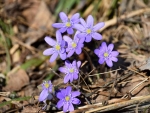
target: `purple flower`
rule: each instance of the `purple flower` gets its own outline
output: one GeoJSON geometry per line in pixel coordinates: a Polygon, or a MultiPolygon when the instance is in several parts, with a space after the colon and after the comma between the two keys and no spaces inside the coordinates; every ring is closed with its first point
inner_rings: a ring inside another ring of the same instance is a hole
{"type": "Polygon", "coordinates": [[[72,91],[72,90],[71,86],[69,86],[65,89],[61,89],[60,92],[58,92],[56,96],[57,96],[58,99],[60,99],[57,104],[57,108],[61,108],[63,105],[63,111],[66,112],[70,111],[74,111],[74,109],[73,104],[77,104],[77,105],[81,103],[79,99],[75,97],[80,95],[80,92],[78,91],[72,91]]]}
{"type": "Polygon", "coordinates": [[[74,25],[75,29],[79,30],[80,31],[82,32],[77,35],[79,38],[84,38],[85,40],[85,42],[90,42],[92,38],[92,37],[97,40],[101,40],[102,39],[102,35],[96,32],[97,31],[104,26],[104,22],[101,22],[97,24],[94,26],[93,27],[94,20],[92,16],[90,14],[87,18],[87,23],[83,20],[85,19],[80,18],[80,23],[82,24],[76,24],[74,25]]]}
{"type": "Polygon", "coordinates": [[[114,66],[113,65],[112,61],[116,62],[119,60],[115,57],[117,57],[119,53],[116,51],[112,51],[114,47],[114,44],[109,44],[107,48],[107,46],[105,42],[103,42],[99,48],[100,49],[95,49],[94,52],[100,59],[99,58],[99,63],[102,64],[106,61],[106,64],[110,67],[114,66]]]}
{"type": "Polygon", "coordinates": [[[67,30],[68,35],[69,34],[73,34],[74,30],[73,32],[74,25],[78,23],[79,21],[79,15],[80,17],[79,13],[74,14],[70,19],[69,19],[65,13],[64,12],[60,12],[59,15],[63,23],[54,23],[52,26],[56,28],[59,28],[59,30],[62,34],[63,33],[67,30]]]}
{"type": "Polygon", "coordinates": [[[77,36],[77,35],[79,32],[78,30],[75,35],[73,41],[70,37],[66,36],[63,37],[66,42],[68,43],[68,47],[66,48],[66,52],[68,52],[68,53],[67,57],[71,57],[75,51],[77,55],[78,54],[79,55],[82,51],[82,47],[84,46],[83,42],[84,42],[83,38],[79,39],[77,36]]]}
{"type": "Polygon", "coordinates": [[[81,64],[81,61],[75,62],[77,61],[73,61],[72,65],[69,61],[65,61],[65,65],[67,65],[65,67],[61,67],[60,66],[59,71],[66,74],[66,76],[64,78],[64,83],[66,83],[70,80],[71,83],[73,80],[77,80],[78,79],[78,75],[79,71],[78,70],[81,64]]]}
{"type": "Polygon", "coordinates": [[[45,81],[44,83],[43,81],[42,88],[42,92],[41,92],[39,97],[39,101],[43,101],[47,99],[48,97],[49,101],[52,97],[51,93],[53,92],[53,86],[51,82],[52,81],[45,81]],[[51,98],[50,99],[50,97],[51,97],[51,98]]]}
{"type": "Polygon", "coordinates": [[[66,58],[66,52],[64,46],[65,48],[65,42],[66,41],[62,40],[62,36],[60,32],[58,31],[57,30],[56,35],[57,42],[50,37],[46,36],[48,37],[45,37],[45,41],[51,46],[53,47],[48,49],[47,49],[42,53],[47,56],[52,55],[50,59],[50,62],[53,62],[58,56],[59,55],[61,56],[59,57],[63,60],[67,59],[66,58]]]}

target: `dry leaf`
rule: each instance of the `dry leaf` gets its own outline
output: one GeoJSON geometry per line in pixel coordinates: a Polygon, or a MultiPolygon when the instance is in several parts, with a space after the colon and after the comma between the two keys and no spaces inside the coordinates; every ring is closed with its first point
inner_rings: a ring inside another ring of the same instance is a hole
{"type": "Polygon", "coordinates": [[[12,70],[12,71],[8,73],[7,77],[7,81],[8,85],[7,83],[6,87],[3,88],[3,90],[8,91],[15,91],[19,90],[24,86],[28,84],[29,84],[29,78],[26,72],[24,72],[26,71],[20,68],[21,67],[16,67],[16,68],[12,70]]]}
{"type": "Polygon", "coordinates": [[[148,58],[146,62],[147,63],[143,65],[138,69],[143,70],[150,70],[150,58],[148,58]]]}

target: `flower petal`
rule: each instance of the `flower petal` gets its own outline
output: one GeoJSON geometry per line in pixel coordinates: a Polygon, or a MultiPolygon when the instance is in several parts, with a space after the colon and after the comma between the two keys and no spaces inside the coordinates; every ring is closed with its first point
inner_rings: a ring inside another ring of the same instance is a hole
{"type": "Polygon", "coordinates": [[[119,52],[117,51],[113,51],[112,50],[111,55],[115,57],[119,55],[119,52]]]}
{"type": "Polygon", "coordinates": [[[90,14],[87,18],[87,26],[91,28],[92,27],[93,27],[94,20],[92,16],[90,14]]]}
{"type": "Polygon", "coordinates": [[[78,91],[73,91],[72,93],[72,97],[75,97],[80,95],[81,93],[78,91]]]}
{"type": "Polygon", "coordinates": [[[72,27],[68,27],[70,28],[67,28],[67,33],[69,34],[73,34],[74,31],[73,31],[72,27]]]}
{"type": "Polygon", "coordinates": [[[113,65],[112,61],[108,58],[106,61],[106,64],[110,67],[114,66],[113,65]]]}
{"type": "Polygon", "coordinates": [[[94,52],[97,56],[98,55],[100,51],[98,50],[100,49],[95,49],[94,52]]]}
{"type": "Polygon", "coordinates": [[[101,64],[103,64],[105,60],[103,57],[101,57],[98,62],[101,64]]]}
{"type": "Polygon", "coordinates": [[[66,59],[65,64],[68,68],[70,66],[70,62],[67,60],[66,59]]]}
{"type": "Polygon", "coordinates": [[[80,18],[80,22],[86,29],[87,25],[83,18],[80,18]]]}
{"type": "Polygon", "coordinates": [[[81,64],[81,61],[78,61],[77,64],[78,69],[79,68],[81,64]]]}
{"type": "Polygon", "coordinates": [[[69,111],[74,111],[74,108],[71,102],[69,105],[69,111]]]}
{"type": "Polygon", "coordinates": [[[111,60],[115,62],[119,61],[117,60],[119,59],[115,57],[111,57],[111,60]]]}
{"type": "Polygon", "coordinates": [[[102,42],[101,47],[106,49],[107,51],[107,47],[106,42],[102,42]]]}
{"type": "Polygon", "coordinates": [[[109,44],[108,47],[108,52],[111,52],[113,50],[114,46],[114,44],[109,44]]]}
{"type": "Polygon", "coordinates": [[[85,37],[88,35],[85,33],[80,33],[76,35],[78,36],[77,37],[81,39],[82,38],[84,38],[84,42],[85,41],[85,37]]]}
{"type": "Polygon", "coordinates": [[[67,16],[64,12],[60,12],[59,15],[62,21],[63,22],[67,22],[68,21],[68,17],[67,16]]]}
{"type": "Polygon", "coordinates": [[[67,83],[70,79],[70,75],[68,73],[64,78],[64,83],[67,83]]]}
{"type": "Polygon", "coordinates": [[[64,23],[55,23],[51,25],[55,28],[60,28],[64,27],[64,23]]]}
{"type": "Polygon", "coordinates": [[[51,46],[54,46],[56,43],[57,42],[50,37],[48,36],[47,35],[44,39],[46,42],[47,43],[51,46]]]}
{"type": "Polygon", "coordinates": [[[48,95],[48,91],[45,89],[40,93],[39,100],[40,101],[42,101],[46,99],[48,95]]]}
{"type": "Polygon", "coordinates": [[[50,100],[54,97],[52,96],[54,95],[50,94],[47,96],[47,100],[50,100]]]}
{"type": "Polygon", "coordinates": [[[81,32],[80,31],[76,31],[75,35],[74,36],[74,40],[77,40],[78,39],[77,35],[81,32]]]}
{"type": "Polygon", "coordinates": [[[86,42],[90,42],[92,39],[91,35],[87,35],[85,41],[86,42]]]}
{"type": "Polygon", "coordinates": [[[61,35],[60,31],[57,30],[56,32],[56,36],[57,42],[61,43],[62,39],[62,35],[61,35]]]}
{"type": "Polygon", "coordinates": [[[58,30],[62,33],[64,33],[67,29],[67,27],[63,27],[58,30]]]}
{"type": "Polygon", "coordinates": [[[76,54],[79,54],[77,55],[81,54],[82,51],[80,47],[76,48],[76,54]]]}
{"type": "Polygon", "coordinates": [[[61,67],[60,66],[59,71],[66,74],[67,73],[67,69],[65,67],[61,67]]]}
{"type": "Polygon", "coordinates": [[[80,31],[84,32],[85,28],[81,25],[80,24],[76,24],[75,23],[74,28],[80,31]]]}
{"type": "Polygon", "coordinates": [[[92,37],[97,40],[101,40],[102,39],[102,35],[98,33],[96,33],[96,32],[92,34],[92,37]]]}
{"type": "Polygon", "coordinates": [[[56,52],[51,56],[50,61],[51,63],[52,61],[53,63],[54,59],[55,61],[58,55],[58,53],[56,52]]]}
{"type": "Polygon", "coordinates": [[[75,50],[73,49],[74,50],[70,50],[67,55],[67,57],[70,57],[74,54],[75,50]]]}
{"type": "Polygon", "coordinates": [[[66,95],[70,95],[72,88],[71,86],[67,86],[66,91],[66,95]]]}
{"type": "Polygon", "coordinates": [[[67,103],[63,105],[63,111],[66,112],[67,112],[69,108],[69,104],[67,103]]]}
{"type": "Polygon", "coordinates": [[[61,92],[59,92],[56,94],[57,98],[62,99],[64,98],[64,94],[63,96],[61,92]]]}
{"type": "Polygon", "coordinates": [[[78,98],[74,98],[72,102],[73,104],[77,104],[77,105],[81,103],[81,102],[78,98]]]}
{"type": "Polygon", "coordinates": [[[72,42],[72,39],[68,36],[63,36],[63,38],[67,43],[68,41],[68,44],[72,42]]]}
{"type": "Polygon", "coordinates": [[[73,79],[74,77],[72,72],[70,75],[70,82],[73,82],[73,79]]]}
{"type": "Polygon", "coordinates": [[[78,13],[77,13],[73,15],[70,20],[74,23],[78,23],[79,22],[79,18],[80,14],[78,13]]]}
{"type": "Polygon", "coordinates": [[[61,53],[59,54],[61,59],[64,60],[65,60],[67,56],[66,53],[61,53]]]}
{"type": "Polygon", "coordinates": [[[78,79],[78,75],[79,74],[75,73],[74,72],[73,79],[77,80],[78,79]]]}
{"type": "Polygon", "coordinates": [[[64,100],[59,100],[57,104],[57,107],[58,109],[62,107],[64,102],[62,101],[64,100]]]}
{"type": "Polygon", "coordinates": [[[97,24],[93,27],[94,32],[95,31],[96,31],[103,27],[105,24],[104,22],[101,22],[97,24]]]}
{"type": "Polygon", "coordinates": [[[53,54],[54,52],[54,48],[48,48],[50,49],[46,49],[43,53],[43,55],[48,56],[53,54]]]}

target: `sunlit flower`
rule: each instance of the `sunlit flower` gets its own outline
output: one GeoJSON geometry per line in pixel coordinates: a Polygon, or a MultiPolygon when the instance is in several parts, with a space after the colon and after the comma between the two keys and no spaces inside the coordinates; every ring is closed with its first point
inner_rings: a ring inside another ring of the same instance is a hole
{"type": "Polygon", "coordinates": [[[75,35],[73,41],[71,38],[67,36],[65,36],[63,37],[66,42],[68,43],[68,47],[66,48],[66,52],[68,52],[68,53],[67,57],[71,57],[74,53],[75,51],[77,55],[78,54],[79,55],[82,51],[83,46],[84,46],[83,42],[84,42],[83,38],[79,39],[77,36],[78,33],[80,33],[78,30],[75,35]]]}
{"type": "Polygon", "coordinates": [[[79,30],[80,31],[82,32],[77,35],[79,38],[84,38],[85,42],[90,42],[92,40],[92,36],[95,40],[101,40],[102,39],[102,35],[96,32],[98,31],[98,30],[104,26],[104,22],[101,22],[97,24],[94,26],[93,27],[94,20],[92,16],[90,14],[87,18],[87,20],[85,23],[84,19],[80,18],[80,23],[82,24],[76,24],[74,25],[75,29],[79,30]]]}
{"type": "Polygon", "coordinates": [[[94,50],[94,52],[100,59],[99,58],[99,63],[102,64],[106,61],[106,64],[110,67],[114,66],[113,65],[112,61],[116,62],[119,60],[115,57],[117,57],[119,53],[117,52],[119,51],[112,51],[114,47],[114,44],[109,44],[107,48],[107,46],[105,42],[103,42],[99,48],[94,50]]]}
{"type": "Polygon", "coordinates": [[[59,70],[60,72],[65,73],[64,82],[65,83],[66,83],[70,80],[71,83],[73,80],[77,80],[78,78],[79,68],[81,64],[81,61],[75,62],[77,61],[73,61],[72,65],[69,61],[65,61],[65,65],[67,66],[63,67],[60,67],[59,70]]]}
{"type": "Polygon", "coordinates": [[[60,12],[59,15],[63,23],[54,23],[52,26],[56,28],[59,28],[59,31],[62,33],[64,33],[66,30],[68,34],[73,34],[74,30],[73,32],[74,25],[78,23],[79,21],[79,15],[80,17],[79,13],[74,14],[70,19],[69,19],[65,13],[64,12],[60,12]]]}
{"type": "Polygon", "coordinates": [[[81,103],[79,99],[77,98],[76,97],[80,95],[80,92],[78,91],[72,91],[72,90],[71,86],[69,86],[65,89],[61,89],[60,92],[58,92],[56,96],[57,96],[58,99],[60,99],[57,104],[57,108],[61,108],[63,105],[63,111],[66,112],[70,111],[74,111],[74,107],[73,104],[76,104],[77,105],[81,103]]]}
{"type": "Polygon", "coordinates": [[[50,59],[50,62],[53,62],[58,56],[59,55],[61,56],[59,57],[63,60],[67,59],[66,58],[66,52],[64,46],[65,48],[65,42],[66,41],[62,40],[62,36],[60,32],[58,30],[56,33],[56,37],[57,41],[53,40],[52,38],[47,36],[46,38],[45,36],[45,41],[51,46],[53,47],[48,49],[47,49],[42,53],[47,56],[52,55],[50,59]]]}
{"type": "Polygon", "coordinates": [[[45,81],[44,83],[43,81],[42,88],[42,92],[41,92],[39,97],[39,101],[43,101],[47,99],[48,97],[49,101],[52,97],[52,94],[51,94],[53,91],[53,86],[51,82],[52,81],[45,81]]]}

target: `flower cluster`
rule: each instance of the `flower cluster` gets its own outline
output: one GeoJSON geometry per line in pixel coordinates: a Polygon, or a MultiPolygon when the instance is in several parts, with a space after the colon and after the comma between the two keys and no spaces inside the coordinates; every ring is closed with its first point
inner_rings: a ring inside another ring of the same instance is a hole
{"type": "Polygon", "coordinates": [[[103,42],[101,46],[97,49],[94,50],[94,52],[100,59],[99,58],[99,63],[102,64],[106,61],[106,64],[110,67],[114,66],[113,65],[112,61],[116,62],[119,60],[115,57],[117,57],[119,53],[116,51],[112,51],[114,47],[114,44],[109,44],[107,48],[107,46],[105,42],[103,42]]]}
{"type": "MultiPolygon", "coordinates": [[[[74,14],[71,18],[67,18],[69,17],[64,12],[60,12],[59,15],[62,22],[63,23],[55,23],[51,26],[58,29],[56,32],[56,40],[48,36],[45,37],[45,42],[51,46],[51,48],[47,49],[42,53],[47,56],[51,55],[50,60],[48,61],[52,62],[56,60],[59,55],[62,60],[71,57],[75,52],[77,55],[81,54],[84,43],[85,42],[89,43],[92,39],[92,38],[96,40],[100,40],[102,39],[102,35],[98,33],[98,30],[102,28],[105,25],[104,22],[100,22],[95,25],[94,24],[94,20],[92,16],[90,15],[88,16],[86,22],[82,17],[81,19],[79,13],[74,14]],[[64,33],[67,31],[68,35],[61,35],[64,33]],[[75,31],[75,33],[74,37],[70,37],[74,33],[75,31]]],[[[80,95],[80,91],[72,91],[72,87],[70,86],[66,87],[65,89],[61,89],[57,92],[56,92],[52,89],[55,89],[52,84],[51,81],[47,81],[42,84],[43,89],[39,97],[39,101],[42,101],[46,103],[46,100],[50,100],[53,98],[57,97],[59,100],[56,106],[59,110],[62,106],[64,112],[73,111],[74,109],[73,104],[77,105],[81,103],[79,99],[75,97],[80,95]]],[[[117,57],[119,53],[116,51],[112,51],[114,47],[114,45],[109,43],[108,48],[105,42],[103,42],[99,48],[94,50],[94,52],[99,58],[99,63],[102,64],[105,62],[110,67],[114,66],[113,65],[112,61],[116,62],[118,61],[117,57]]],[[[76,61],[75,59],[72,63],[67,60],[65,61],[65,65],[64,67],[60,67],[59,70],[60,72],[65,74],[64,81],[64,83],[70,83],[79,78],[79,69],[81,65],[81,61],[76,61]]],[[[47,106],[47,105],[48,104],[44,105],[47,106]]]]}

